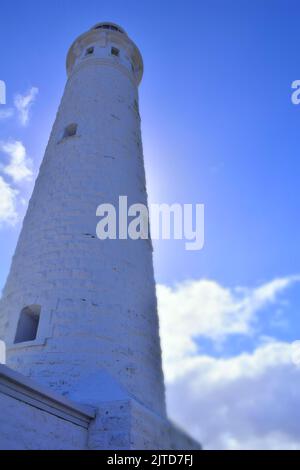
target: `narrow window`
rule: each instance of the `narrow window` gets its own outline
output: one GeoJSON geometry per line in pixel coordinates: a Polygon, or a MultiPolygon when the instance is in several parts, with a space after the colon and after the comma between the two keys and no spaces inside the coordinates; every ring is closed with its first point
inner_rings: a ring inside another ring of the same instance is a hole
{"type": "Polygon", "coordinates": [[[22,309],[18,323],[14,343],[20,343],[35,340],[37,335],[38,328],[40,316],[41,308],[39,305],[32,305],[26,307],[22,309]]]}
{"type": "Polygon", "coordinates": [[[120,52],[118,48],[112,47],[111,50],[111,54],[118,57],[120,52]]]}
{"type": "Polygon", "coordinates": [[[85,56],[92,55],[94,52],[94,47],[90,47],[86,49],[85,56]]]}
{"type": "Polygon", "coordinates": [[[77,132],[77,124],[73,123],[67,126],[64,131],[63,138],[67,138],[70,137],[75,136],[77,132]]]}

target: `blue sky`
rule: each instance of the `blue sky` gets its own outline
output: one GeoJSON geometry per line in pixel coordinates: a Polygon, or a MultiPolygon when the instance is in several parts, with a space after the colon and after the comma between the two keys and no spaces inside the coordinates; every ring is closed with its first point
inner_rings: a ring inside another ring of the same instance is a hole
{"type": "MultiPolygon", "coordinates": [[[[1,167],[7,163],[7,152],[3,151],[3,143],[21,141],[36,176],[66,80],[65,59],[68,48],[75,37],[99,21],[112,21],[121,25],[138,45],[143,55],[146,70],[139,90],[146,172],[150,202],[205,203],[205,247],[199,252],[184,251],[184,241],[156,241],[154,260],[161,312],[167,319],[173,302],[182,299],[182,311],[190,315],[185,303],[192,302],[200,320],[203,315],[222,318],[214,330],[199,320],[195,351],[183,350],[184,370],[189,370],[191,358],[209,358],[212,369],[220,368],[222,359],[229,368],[245,354],[253,365],[263,348],[280,349],[283,358],[289,345],[299,338],[299,318],[300,294],[297,275],[300,271],[299,172],[299,147],[300,107],[291,104],[291,82],[300,78],[299,25],[300,5],[294,0],[264,0],[144,1],[87,2],[82,0],[22,1],[1,2],[0,50],[1,54],[0,78],[7,84],[7,105],[0,110],[14,108],[14,116],[0,120],[1,167]],[[13,104],[16,94],[26,95],[34,87],[39,88],[25,126],[13,104]],[[226,317],[227,307],[231,311],[237,310],[238,322],[228,328],[226,317]],[[264,297],[257,308],[257,295],[264,297]],[[273,284],[277,279],[285,280],[284,284],[273,284]],[[195,286],[191,293],[186,285],[195,286]]],[[[291,448],[296,438],[288,426],[282,432],[280,416],[275,427],[263,432],[260,427],[252,437],[237,424],[229,436],[225,432],[216,443],[194,424],[187,409],[177,419],[192,429],[194,434],[214,447],[258,446],[255,436],[271,447],[282,441],[291,448]],[[239,434],[247,436],[239,444],[239,434]]],[[[1,258],[0,269],[0,287],[4,285],[26,207],[21,199],[28,200],[34,183],[24,178],[17,183],[6,175],[5,180],[18,194],[15,202],[20,221],[14,227],[4,222],[0,227],[1,258]]],[[[175,393],[170,385],[170,409],[175,410],[175,393]]],[[[180,390],[180,376],[175,380],[170,372],[170,382],[180,390]]],[[[240,420],[231,414],[224,426],[240,420]]],[[[206,410],[207,402],[203,399],[198,408],[206,410]]],[[[269,373],[269,362],[263,370],[266,377],[269,373]]],[[[167,334],[163,330],[163,341],[168,344],[167,334]]],[[[185,333],[192,340],[193,330],[185,333]]]]}

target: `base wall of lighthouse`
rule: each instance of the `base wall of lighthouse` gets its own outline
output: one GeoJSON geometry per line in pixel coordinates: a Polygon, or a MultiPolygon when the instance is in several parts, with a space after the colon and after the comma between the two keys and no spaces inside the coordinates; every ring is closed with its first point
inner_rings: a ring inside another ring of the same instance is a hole
{"type": "Polygon", "coordinates": [[[121,388],[107,377],[103,377],[103,395],[93,399],[99,402],[96,406],[84,405],[56,393],[49,388],[40,385],[5,366],[0,366],[0,416],[6,419],[0,419],[0,450],[142,450],[146,449],[159,450],[191,450],[200,449],[199,444],[175,426],[168,420],[160,417],[131,397],[124,395],[121,388]],[[108,388],[114,400],[106,401],[100,401],[107,398],[108,388]]]}

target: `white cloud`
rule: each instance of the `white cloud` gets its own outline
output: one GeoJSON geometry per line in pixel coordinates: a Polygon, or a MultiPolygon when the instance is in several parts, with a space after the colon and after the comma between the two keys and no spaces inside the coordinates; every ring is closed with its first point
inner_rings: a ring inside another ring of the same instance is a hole
{"type": "Polygon", "coordinates": [[[0,226],[4,224],[13,225],[17,222],[16,201],[16,197],[18,192],[15,190],[0,176],[0,226]]]}
{"type": "Polygon", "coordinates": [[[160,319],[164,369],[166,380],[167,399],[170,416],[203,444],[205,448],[227,449],[250,448],[300,448],[300,421],[295,417],[295,412],[300,406],[300,368],[293,363],[294,345],[268,338],[258,339],[259,345],[252,353],[241,353],[232,358],[213,357],[201,352],[201,337],[207,337],[216,342],[233,334],[254,335],[259,312],[269,305],[279,303],[279,294],[295,282],[300,281],[300,276],[290,276],[271,281],[253,289],[247,288],[226,289],[214,281],[202,280],[185,282],[173,288],[160,285],[157,290],[160,319]]]}
{"type": "Polygon", "coordinates": [[[13,116],[14,114],[14,109],[12,108],[3,108],[5,109],[0,109],[0,120],[4,120],[9,118],[13,116]]]}
{"type": "Polygon", "coordinates": [[[18,112],[19,118],[22,125],[25,126],[28,124],[29,119],[29,115],[30,109],[32,105],[35,100],[38,93],[38,88],[36,87],[32,87],[25,95],[17,94],[14,98],[14,104],[18,112]]]}
{"type": "Polygon", "coordinates": [[[207,448],[220,449],[300,449],[300,424],[296,411],[300,406],[300,369],[291,363],[292,345],[274,341],[259,347],[251,354],[244,354],[228,359],[220,359],[207,356],[198,356],[185,359],[177,363],[178,375],[167,383],[168,408],[171,417],[185,428],[207,448]]]}
{"type": "Polygon", "coordinates": [[[18,141],[10,141],[6,142],[0,142],[0,150],[9,156],[10,160],[8,164],[2,166],[2,170],[5,174],[10,176],[14,182],[19,183],[25,180],[31,180],[33,173],[31,168],[32,166],[32,160],[26,156],[26,150],[22,142],[18,141]]]}
{"type": "Polygon", "coordinates": [[[221,341],[229,334],[240,334],[249,335],[253,333],[253,328],[256,319],[257,313],[268,305],[275,302],[279,293],[295,282],[300,280],[300,276],[292,276],[287,278],[277,279],[253,289],[245,288],[236,288],[232,289],[226,288],[211,280],[188,281],[178,285],[174,288],[161,285],[157,285],[158,306],[160,314],[161,334],[165,346],[164,355],[164,360],[173,362],[176,369],[176,361],[182,357],[195,354],[198,348],[196,338],[203,335],[216,341],[221,341]]]}

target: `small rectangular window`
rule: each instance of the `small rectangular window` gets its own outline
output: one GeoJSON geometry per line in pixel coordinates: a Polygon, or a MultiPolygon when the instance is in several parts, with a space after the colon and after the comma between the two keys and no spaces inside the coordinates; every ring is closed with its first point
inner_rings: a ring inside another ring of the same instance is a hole
{"type": "Polygon", "coordinates": [[[111,50],[111,54],[118,57],[120,52],[118,48],[112,47],[111,50]]]}
{"type": "Polygon", "coordinates": [[[90,47],[86,49],[85,56],[92,55],[94,52],[94,47],[90,47]]]}
{"type": "Polygon", "coordinates": [[[40,317],[41,307],[38,305],[33,305],[23,308],[21,312],[18,323],[14,344],[35,340],[37,335],[38,328],[40,317]]]}

